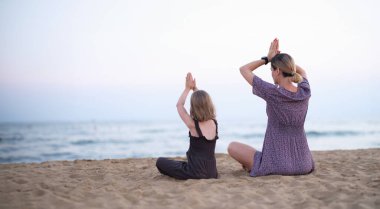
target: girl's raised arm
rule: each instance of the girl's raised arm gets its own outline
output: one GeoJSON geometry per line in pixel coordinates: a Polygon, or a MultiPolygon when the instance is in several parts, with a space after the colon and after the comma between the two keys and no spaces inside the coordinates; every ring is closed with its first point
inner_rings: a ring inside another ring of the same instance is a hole
{"type": "Polygon", "coordinates": [[[179,98],[176,106],[177,108],[177,110],[181,118],[188,128],[191,129],[195,127],[194,121],[193,120],[188,113],[184,106],[185,104],[186,99],[188,95],[191,90],[195,90],[197,89],[195,81],[192,76],[191,73],[188,73],[186,79],[185,88],[183,92],[179,98]]]}

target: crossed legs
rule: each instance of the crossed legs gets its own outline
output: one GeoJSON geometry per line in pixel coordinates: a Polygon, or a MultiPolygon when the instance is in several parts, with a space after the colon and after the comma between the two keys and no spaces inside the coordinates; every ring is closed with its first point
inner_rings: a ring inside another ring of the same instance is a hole
{"type": "Polygon", "coordinates": [[[228,147],[228,151],[229,155],[241,164],[246,171],[250,172],[253,167],[254,161],[254,157],[256,150],[252,147],[248,145],[242,143],[236,142],[231,142],[228,147]]]}

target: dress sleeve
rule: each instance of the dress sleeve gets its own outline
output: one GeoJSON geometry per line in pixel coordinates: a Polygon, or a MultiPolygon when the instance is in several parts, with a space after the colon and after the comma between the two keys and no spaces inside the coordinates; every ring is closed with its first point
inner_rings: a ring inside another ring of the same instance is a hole
{"type": "Polygon", "coordinates": [[[266,101],[269,101],[272,97],[276,91],[276,86],[263,80],[257,76],[256,75],[253,77],[252,88],[252,93],[260,97],[266,101]]]}
{"type": "Polygon", "coordinates": [[[299,87],[309,92],[310,92],[310,86],[309,81],[305,78],[303,78],[302,82],[298,84],[298,88],[299,87]]]}

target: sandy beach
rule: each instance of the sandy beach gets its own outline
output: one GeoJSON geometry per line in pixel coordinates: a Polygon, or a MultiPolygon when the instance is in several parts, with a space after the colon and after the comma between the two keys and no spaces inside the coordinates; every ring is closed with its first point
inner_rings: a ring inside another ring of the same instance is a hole
{"type": "Polygon", "coordinates": [[[280,176],[276,175],[253,178],[248,176],[234,160],[225,154],[216,154],[220,178],[208,180],[192,180],[180,181],[161,175],[155,167],[155,158],[94,160],[58,161],[39,163],[17,164],[0,164],[0,208],[123,208],[322,208],[380,208],[380,149],[362,149],[364,150],[326,151],[314,151],[313,155],[316,163],[316,171],[309,175],[299,176],[280,176]]]}

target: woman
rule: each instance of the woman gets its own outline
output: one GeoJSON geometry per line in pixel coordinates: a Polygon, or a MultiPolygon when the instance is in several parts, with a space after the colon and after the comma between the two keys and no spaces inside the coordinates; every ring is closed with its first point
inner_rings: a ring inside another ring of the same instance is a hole
{"type": "Polygon", "coordinates": [[[252,87],[253,94],[257,95],[266,101],[266,110],[268,118],[267,127],[262,152],[256,150],[252,147],[238,142],[233,142],[229,144],[228,151],[229,155],[240,163],[250,174],[250,176],[261,176],[274,174],[281,175],[297,175],[306,174],[312,172],[314,168],[314,163],[308,145],[304,129],[304,123],[307,112],[309,99],[311,95],[310,88],[305,71],[301,67],[297,66],[291,56],[279,51],[279,42],[276,38],[271,44],[267,57],[265,57],[242,66],[240,69],[241,74],[252,87]],[[275,85],[264,81],[252,72],[258,68],[271,62],[271,73],[275,85]],[[292,83],[298,83],[297,87],[292,83]]]}

